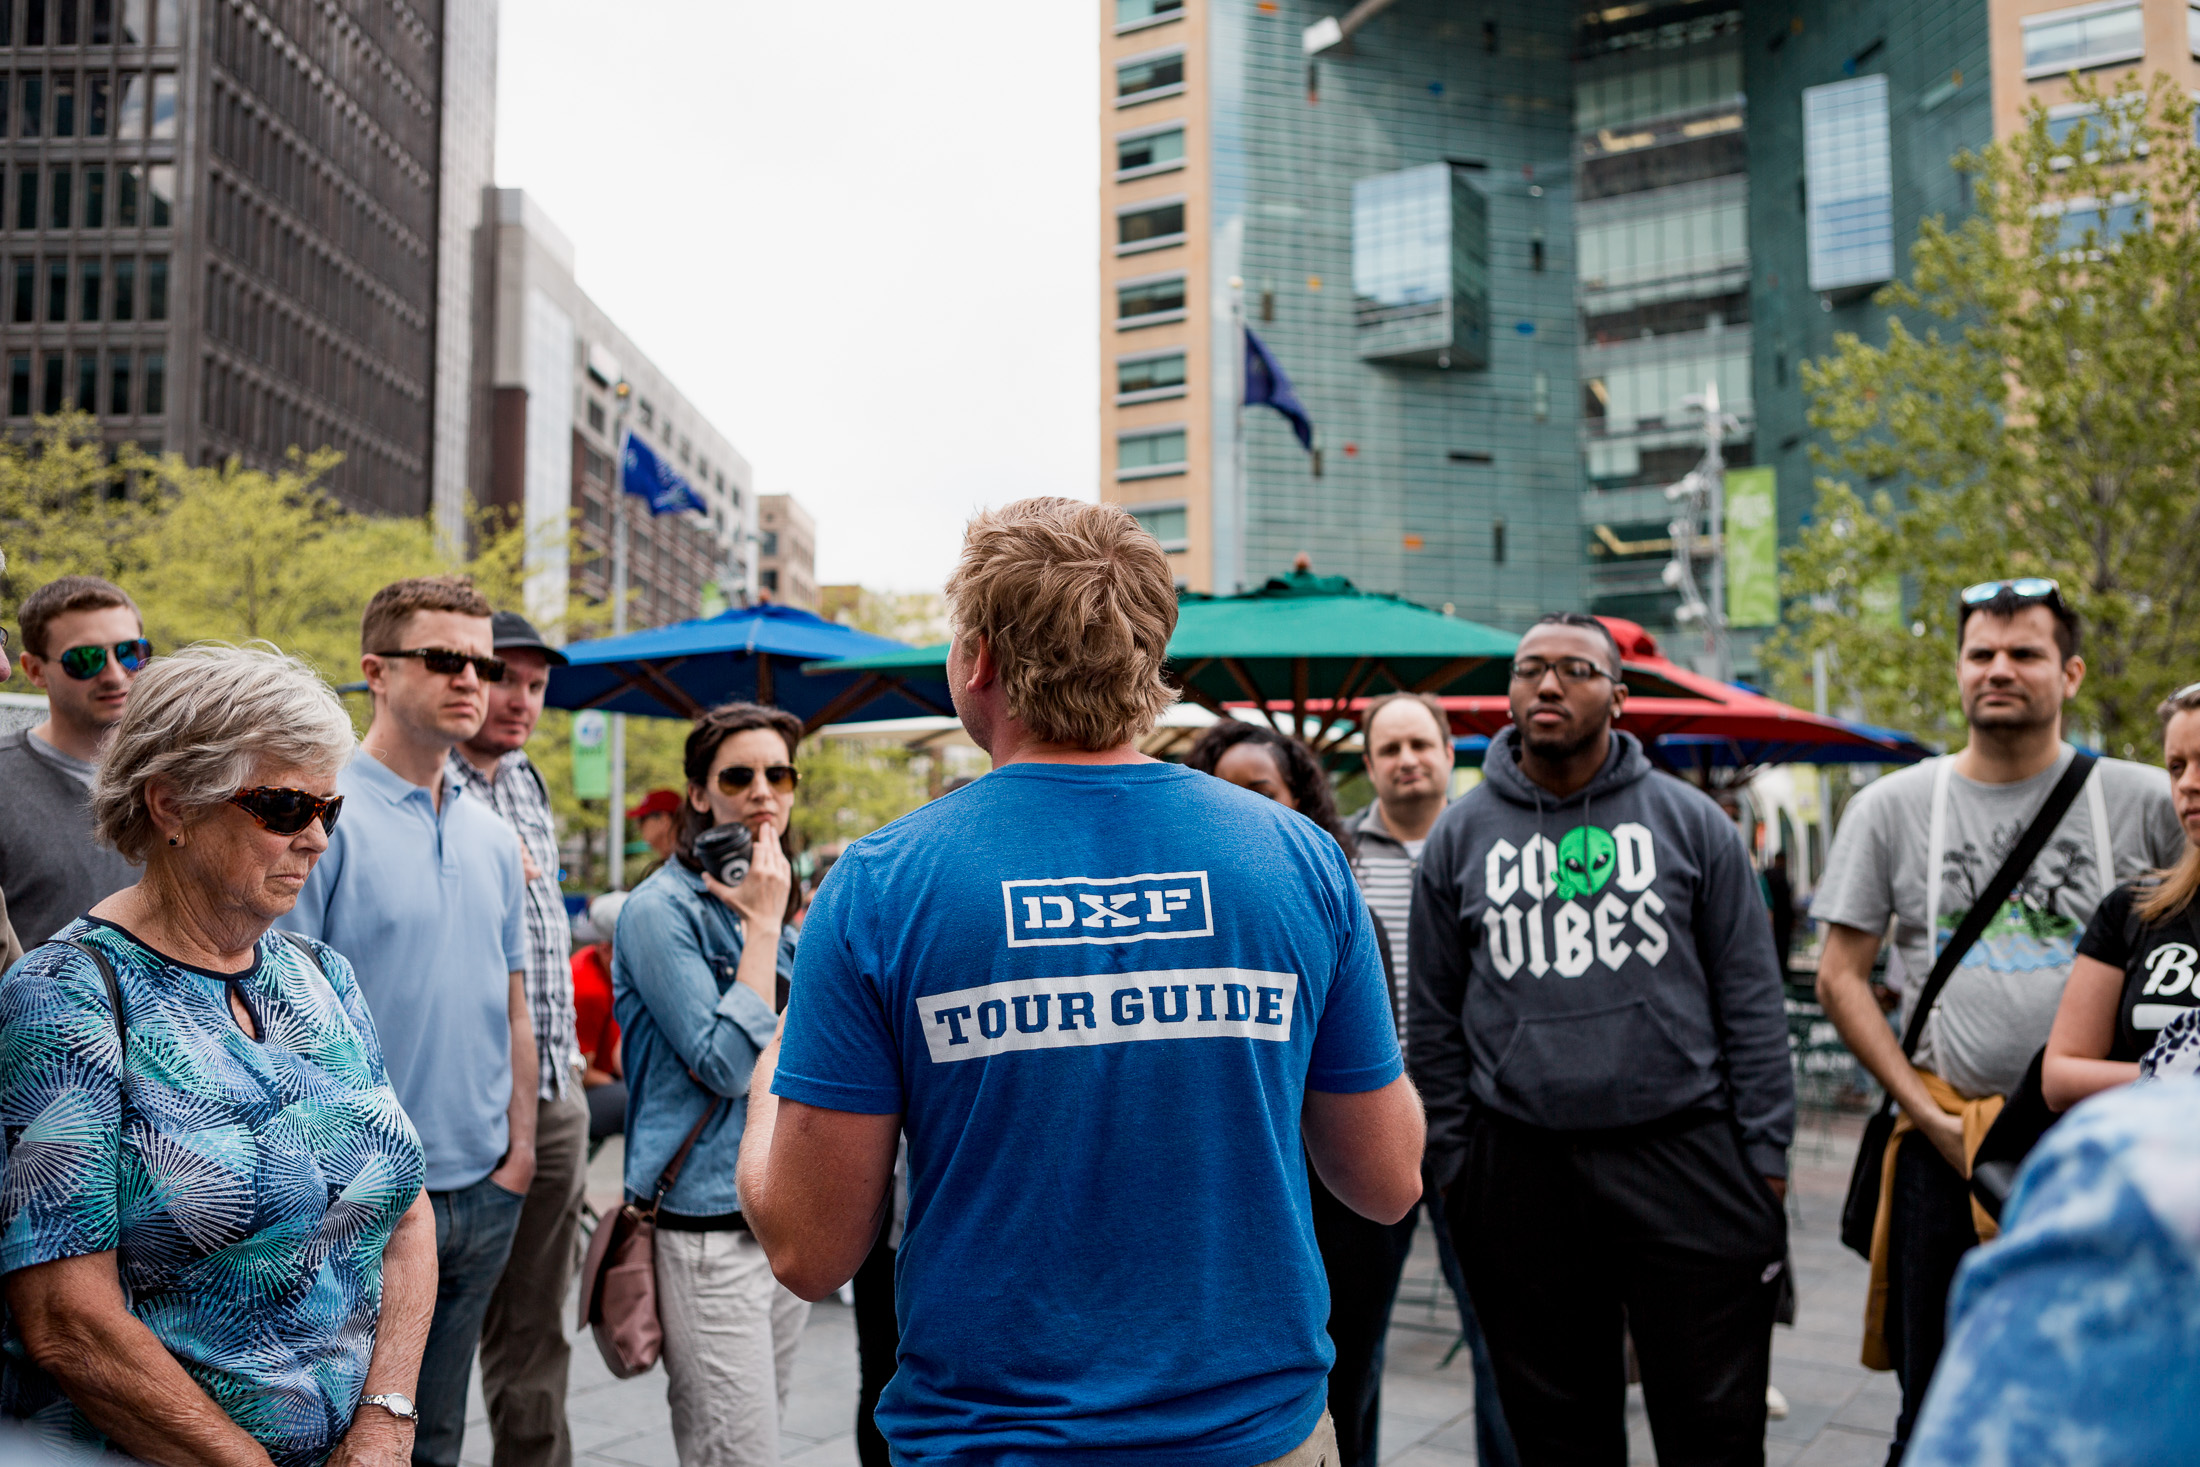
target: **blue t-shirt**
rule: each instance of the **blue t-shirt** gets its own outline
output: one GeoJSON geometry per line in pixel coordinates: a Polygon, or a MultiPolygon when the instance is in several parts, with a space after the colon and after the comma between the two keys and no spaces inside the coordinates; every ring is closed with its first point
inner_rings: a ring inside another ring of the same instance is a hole
{"type": "Polygon", "coordinates": [[[490,806],[457,780],[445,779],[440,809],[425,789],[400,777],[362,750],[339,775],[338,790],[346,799],[342,817],[292,910],[275,925],[324,942],[348,958],[380,1034],[391,1081],[425,1148],[427,1189],[446,1192],[471,1186],[490,1174],[506,1150],[512,1079],[509,1007],[510,973],[526,969],[525,886],[519,837],[490,806]]]}
{"type": "Polygon", "coordinates": [[[900,1366],[876,1413],[898,1464],[1149,1460],[1238,1467],[1284,1455],[1319,1422],[1331,1358],[1326,1283],[1312,1228],[1300,1128],[1303,1091],[1365,1092],[1403,1073],[1372,927],[1341,850],[1312,821],[1227,783],[1177,766],[1012,764],[856,843],[836,865],[805,923],[774,1092],[814,1107],[902,1116],[909,1147],[909,1210],[897,1266],[900,1366]]]}

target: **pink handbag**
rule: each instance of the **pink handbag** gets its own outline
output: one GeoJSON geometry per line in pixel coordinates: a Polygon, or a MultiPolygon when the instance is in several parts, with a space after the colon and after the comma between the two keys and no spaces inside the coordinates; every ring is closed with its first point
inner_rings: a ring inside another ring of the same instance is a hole
{"type": "Polygon", "coordinates": [[[580,1273],[580,1323],[590,1328],[608,1370],[622,1380],[645,1373],[657,1363],[662,1349],[662,1331],[657,1308],[654,1269],[655,1217],[663,1195],[675,1184],[688,1155],[721,1102],[714,1100],[694,1125],[664,1171],[647,1205],[628,1201],[596,1227],[580,1273]]]}

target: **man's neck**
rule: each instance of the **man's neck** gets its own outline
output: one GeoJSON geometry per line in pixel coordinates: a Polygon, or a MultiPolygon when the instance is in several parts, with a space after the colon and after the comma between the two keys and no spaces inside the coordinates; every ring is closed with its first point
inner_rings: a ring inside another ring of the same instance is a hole
{"type": "Polygon", "coordinates": [[[1407,842],[1425,839],[1446,805],[1445,796],[1440,793],[1429,797],[1393,802],[1379,801],[1376,807],[1378,818],[1385,830],[1397,841],[1407,842]]]}
{"type": "Polygon", "coordinates": [[[1039,763],[1069,765],[1119,765],[1157,762],[1141,752],[1132,741],[1101,750],[1090,750],[1071,744],[1042,739],[1017,720],[1003,718],[993,726],[983,746],[997,769],[1019,763],[1039,763]]]}
{"type": "Polygon", "coordinates": [[[1611,736],[1607,727],[1587,748],[1563,760],[1547,759],[1529,750],[1523,739],[1517,758],[1518,766],[1523,776],[1542,789],[1560,799],[1569,798],[1587,786],[1601,770],[1609,757],[1611,736]]]}
{"type": "Polygon", "coordinates": [[[35,726],[30,732],[56,751],[87,763],[96,761],[102,748],[107,730],[102,728],[85,729],[50,716],[47,720],[35,726]]]}
{"type": "Polygon", "coordinates": [[[423,740],[393,717],[379,711],[361,744],[369,754],[399,777],[428,790],[438,809],[442,800],[446,761],[453,745],[439,740],[423,740]]]}
{"type": "Polygon", "coordinates": [[[1955,771],[1974,782],[1989,784],[2015,783],[2038,775],[2055,766],[2064,747],[2060,719],[2048,724],[2018,729],[1971,727],[1967,744],[1956,756],[1955,771]]]}
{"type": "Polygon", "coordinates": [[[469,742],[457,745],[457,751],[464,760],[490,783],[494,783],[501,767],[501,761],[509,750],[484,750],[469,742]]]}

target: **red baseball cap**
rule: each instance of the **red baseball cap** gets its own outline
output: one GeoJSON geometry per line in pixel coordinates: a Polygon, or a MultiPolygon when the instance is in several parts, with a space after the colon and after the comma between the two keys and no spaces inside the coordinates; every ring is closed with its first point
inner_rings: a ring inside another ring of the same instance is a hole
{"type": "Polygon", "coordinates": [[[671,789],[658,789],[649,792],[641,801],[627,811],[627,819],[638,820],[657,814],[676,814],[680,807],[680,797],[671,789]]]}

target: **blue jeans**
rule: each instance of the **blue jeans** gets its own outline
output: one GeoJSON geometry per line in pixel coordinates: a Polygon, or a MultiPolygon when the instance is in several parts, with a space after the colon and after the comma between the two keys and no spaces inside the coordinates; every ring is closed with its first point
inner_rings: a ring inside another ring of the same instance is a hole
{"type": "Polygon", "coordinates": [[[412,1461],[425,1467],[458,1467],[463,1440],[470,1371],[490,1299],[504,1269],[525,1199],[485,1178],[463,1189],[428,1194],[434,1214],[438,1269],[436,1304],[422,1359],[415,1404],[419,1412],[412,1461]]]}

